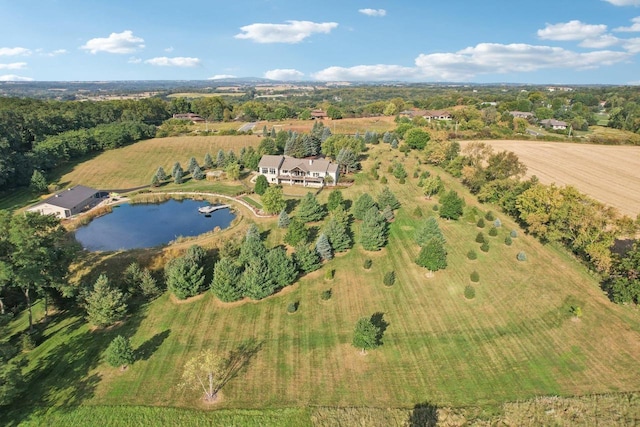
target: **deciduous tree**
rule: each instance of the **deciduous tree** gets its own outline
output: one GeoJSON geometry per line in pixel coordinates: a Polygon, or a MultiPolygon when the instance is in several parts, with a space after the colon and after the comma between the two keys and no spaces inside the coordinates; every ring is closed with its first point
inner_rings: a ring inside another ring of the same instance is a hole
{"type": "Polygon", "coordinates": [[[361,354],[366,354],[366,350],[375,349],[378,345],[378,336],[380,332],[379,328],[374,325],[370,318],[364,317],[358,320],[355,327],[352,343],[353,346],[361,350],[361,354]]]}
{"type": "Polygon", "coordinates": [[[202,350],[198,355],[188,360],[184,367],[182,378],[181,387],[193,390],[201,390],[204,395],[204,399],[209,402],[216,400],[217,396],[225,381],[228,363],[225,359],[211,350],[202,350]]]}
{"type": "Polygon", "coordinates": [[[285,200],[284,200],[282,187],[278,186],[270,186],[261,197],[264,212],[271,214],[275,214],[281,212],[285,208],[286,204],[285,200]]]}

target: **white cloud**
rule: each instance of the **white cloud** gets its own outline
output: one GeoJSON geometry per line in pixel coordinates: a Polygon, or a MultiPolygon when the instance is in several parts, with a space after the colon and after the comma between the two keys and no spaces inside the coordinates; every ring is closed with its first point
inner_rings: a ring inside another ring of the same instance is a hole
{"type": "Polygon", "coordinates": [[[633,54],[635,54],[640,53],[640,38],[632,38],[630,39],[625,39],[623,43],[623,47],[629,52],[633,54]]]}
{"type": "Polygon", "coordinates": [[[85,42],[87,43],[79,48],[87,50],[93,54],[100,52],[114,53],[119,54],[129,54],[145,47],[144,43],[144,39],[134,36],[132,30],[126,30],[121,33],[111,33],[107,38],[95,38],[85,42]]]}
{"type": "Polygon", "coordinates": [[[546,24],[546,27],[537,31],[538,38],[549,40],[567,41],[574,40],[581,40],[595,38],[605,33],[607,29],[607,26],[603,24],[595,25],[586,24],[577,20],[573,20],[565,23],[551,24],[546,24]]]}
{"type": "Polygon", "coordinates": [[[557,69],[566,68],[579,70],[609,65],[627,60],[631,57],[631,53],[605,50],[582,53],[556,47],[521,44],[505,44],[481,43],[473,47],[469,47],[453,53],[420,54],[415,60],[415,67],[405,67],[397,65],[361,65],[347,68],[339,67],[330,67],[313,74],[314,79],[331,81],[338,80],[407,80],[462,81],[469,80],[481,74],[504,74],[518,72],[530,72],[542,69],[557,69]]]}
{"type": "Polygon", "coordinates": [[[8,74],[10,75],[0,75],[0,81],[33,81],[34,79],[29,77],[25,77],[12,74],[8,74]]]}
{"type": "Polygon", "coordinates": [[[156,66],[181,67],[195,67],[200,65],[201,61],[199,58],[185,57],[175,57],[171,58],[167,57],[158,57],[150,59],[144,61],[145,63],[150,64],[156,66]]]}
{"type": "Polygon", "coordinates": [[[127,62],[131,64],[138,64],[142,63],[142,59],[137,57],[130,57],[128,61],[127,62]]]}
{"type": "Polygon", "coordinates": [[[640,6],[640,0],[603,0],[613,5],[618,6],[640,6]]]}
{"type": "Polygon", "coordinates": [[[640,17],[636,17],[631,19],[632,25],[628,27],[619,27],[614,29],[613,31],[620,32],[640,32],[640,17]]]}
{"type": "Polygon", "coordinates": [[[27,56],[31,54],[32,53],[30,49],[19,47],[9,48],[3,47],[5,48],[0,48],[0,56],[27,56]]]}
{"type": "Polygon", "coordinates": [[[300,80],[305,74],[295,69],[273,69],[275,70],[270,70],[264,73],[264,77],[268,79],[275,80],[280,80],[284,81],[291,80],[300,80]]]}
{"type": "Polygon", "coordinates": [[[386,10],[384,9],[374,9],[367,8],[363,9],[359,9],[358,12],[365,15],[375,17],[382,17],[386,15],[386,10]]]}
{"type": "Polygon", "coordinates": [[[316,23],[309,21],[302,21],[290,20],[285,24],[279,24],[257,23],[244,26],[239,29],[243,32],[233,36],[238,39],[247,39],[259,43],[289,43],[291,44],[298,43],[315,33],[323,33],[328,34],[333,29],[337,27],[338,23],[332,22],[320,23],[316,23]]]}
{"type": "Polygon", "coordinates": [[[219,74],[208,78],[208,80],[213,80],[228,79],[235,78],[238,76],[226,74],[219,74]]]}
{"type": "Polygon", "coordinates": [[[0,63],[0,70],[15,70],[22,69],[26,68],[27,64],[26,62],[15,62],[17,63],[12,63],[4,64],[0,63]]]}
{"type": "Polygon", "coordinates": [[[619,44],[622,40],[610,34],[605,34],[595,38],[589,38],[580,42],[579,46],[592,49],[601,49],[619,44]]]}

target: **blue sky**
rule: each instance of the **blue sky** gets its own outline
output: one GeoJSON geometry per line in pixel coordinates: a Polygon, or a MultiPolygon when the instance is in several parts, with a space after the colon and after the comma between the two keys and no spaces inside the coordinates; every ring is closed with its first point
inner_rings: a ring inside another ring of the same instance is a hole
{"type": "Polygon", "coordinates": [[[144,0],[0,0],[0,80],[76,81],[127,80],[201,80],[225,77],[264,77],[283,80],[360,81],[400,80],[414,82],[452,81],[486,83],[504,82],[550,84],[640,84],[640,0],[539,0],[534,2],[458,0],[441,1],[423,0],[322,0],[317,2],[282,0],[192,0],[188,1],[144,0]]]}

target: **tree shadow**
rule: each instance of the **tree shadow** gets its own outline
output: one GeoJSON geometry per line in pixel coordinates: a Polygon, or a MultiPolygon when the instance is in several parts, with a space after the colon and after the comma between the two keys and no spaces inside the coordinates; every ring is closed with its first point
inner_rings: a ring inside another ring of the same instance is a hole
{"type": "Polygon", "coordinates": [[[377,328],[378,332],[376,336],[376,345],[382,345],[382,339],[384,334],[390,323],[384,319],[384,313],[380,312],[376,312],[371,316],[370,320],[373,325],[377,328]]]}
{"type": "Polygon", "coordinates": [[[241,343],[229,353],[225,369],[225,374],[221,382],[220,387],[221,388],[234,378],[248,366],[250,362],[261,349],[264,343],[264,341],[257,342],[254,338],[252,338],[241,343]]]}
{"type": "Polygon", "coordinates": [[[310,242],[315,243],[320,234],[320,227],[318,226],[310,226],[312,227],[308,227],[308,242],[310,242]]]}
{"type": "Polygon", "coordinates": [[[415,405],[412,411],[411,411],[407,425],[411,427],[433,427],[437,426],[438,422],[438,407],[435,405],[428,402],[423,402],[415,405]]]}
{"type": "Polygon", "coordinates": [[[168,337],[171,332],[171,328],[162,332],[158,333],[142,344],[135,350],[135,360],[148,360],[157,350],[168,337]]]}
{"type": "Polygon", "coordinates": [[[284,202],[286,203],[285,208],[285,209],[288,214],[292,213],[300,202],[300,200],[298,199],[288,199],[284,202]]]}

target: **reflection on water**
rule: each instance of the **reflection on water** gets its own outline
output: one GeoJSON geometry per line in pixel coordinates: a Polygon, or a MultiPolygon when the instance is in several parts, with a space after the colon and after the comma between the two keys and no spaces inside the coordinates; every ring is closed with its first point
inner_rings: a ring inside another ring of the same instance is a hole
{"type": "Polygon", "coordinates": [[[206,205],[206,202],[190,200],[170,200],[159,204],[137,204],[133,205],[125,204],[121,205],[111,213],[95,219],[86,226],[79,228],[75,233],[76,238],[84,248],[93,251],[107,251],[124,249],[145,248],[166,244],[180,236],[187,237],[196,236],[212,230],[216,227],[223,229],[228,227],[235,216],[229,209],[220,209],[206,216],[198,212],[198,207],[206,205]]]}

